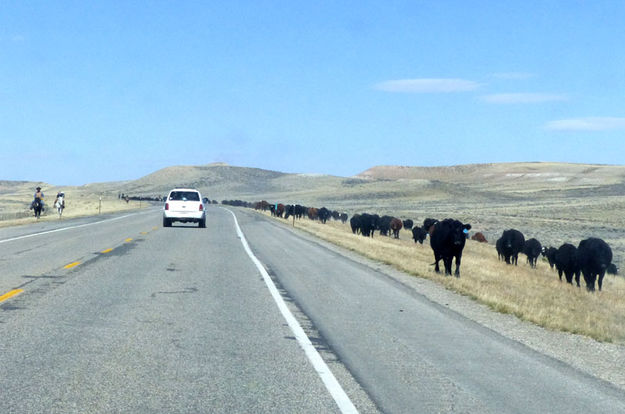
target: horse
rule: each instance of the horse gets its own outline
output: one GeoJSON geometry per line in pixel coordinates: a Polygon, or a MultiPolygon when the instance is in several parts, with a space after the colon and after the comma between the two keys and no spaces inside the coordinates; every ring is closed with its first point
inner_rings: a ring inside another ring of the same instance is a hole
{"type": "Polygon", "coordinates": [[[39,219],[42,211],[43,211],[43,203],[41,199],[37,198],[35,198],[31,205],[31,209],[34,210],[34,214],[37,219],[39,219]]]}
{"type": "Polygon", "coordinates": [[[64,207],[64,196],[60,195],[59,197],[58,195],[55,204],[55,206],[59,215],[59,218],[63,217],[62,216],[63,211],[64,207]]]}

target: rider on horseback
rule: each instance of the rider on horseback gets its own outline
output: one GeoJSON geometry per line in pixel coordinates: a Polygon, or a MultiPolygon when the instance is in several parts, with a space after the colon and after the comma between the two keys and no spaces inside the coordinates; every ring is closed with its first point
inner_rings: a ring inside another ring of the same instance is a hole
{"type": "Polygon", "coordinates": [[[60,207],[64,208],[65,206],[64,197],[64,193],[62,192],[58,192],[56,198],[54,202],[54,205],[58,207],[56,208],[60,207]],[[57,203],[59,203],[59,205],[57,206],[57,203]]]}
{"type": "Polygon", "coordinates": [[[37,200],[39,200],[43,210],[44,203],[43,201],[44,195],[42,191],[41,192],[41,187],[37,187],[35,192],[33,201],[31,204],[31,209],[33,209],[37,200]]]}

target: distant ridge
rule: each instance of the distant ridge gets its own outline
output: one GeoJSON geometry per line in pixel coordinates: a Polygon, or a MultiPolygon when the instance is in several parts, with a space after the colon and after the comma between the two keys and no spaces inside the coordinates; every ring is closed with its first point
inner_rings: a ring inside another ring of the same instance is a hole
{"type": "Polygon", "coordinates": [[[407,180],[435,180],[444,182],[468,184],[475,183],[492,182],[493,184],[514,181],[524,181],[536,183],[563,183],[585,185],[606,185],[623,183],[625,176],[625,166],[542,162],[525,162],[521,163],[502,163],[472,164],[442,167],[390,166],[375,166],[355,176],[362,179],[407,180]]]}
{"type": "MultiPolygon", "coordinates": [[[[492,163],[431,167],[382,165],[373,167],[351,177],[341,177],[316,173],[287,173],[257,168],[233,166],[220,162],[203,165],[172,166],[163,168],[136,180],[113,182],[90,183],[75,188],[92,193],[125,194],[150,197],[163,196],[171,189],[177,187],[188,187],[197,188],[205,195],[214,200],[239,199],[248,201],[262,199],[299,203],[318,204],[324,203],[348,206],[374,204],[385,199],[399,198],[448,197],[466,197],[469,192],[486,200],[496,192],[499,196],[517,196],[521,193],[534,193],[534,197],[547,196],[547,192],[576,191],[591,191],[614,195],[625,195],[625,166],[542,162],[492,163]]],[[[28,194],[37,183],[18,181],[0,181],[0,193],[21,193],[28,194]]],[[[41,184],[47,189],[56,188],[55,184],[41,184]]],[[[70,190],[69,185],[62,190],[70,190]]]]}

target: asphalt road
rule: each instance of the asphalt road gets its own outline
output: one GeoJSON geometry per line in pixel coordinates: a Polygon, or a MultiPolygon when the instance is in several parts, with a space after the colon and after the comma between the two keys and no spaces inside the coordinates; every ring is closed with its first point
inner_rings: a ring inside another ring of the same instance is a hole
{"type": "Polygon", "coordinates": [[[0,301],[0,411],[10,413],[162,412],[267,413],[333,413],[352,404],[361,412],[416,413],[573,413],[625,413],[625,392],[497,334],[436,303],[370,267],[362,265],[313,240],[301,236],[250,211],[233,209],[244,236],[240,238],[231,212],[214,206],[208,209],[207,230],[184,224],[162,229],[159,210],[0,229],[0,296],[11,291],[16,295],[0,301]],[[245,251],[243,238],[263,265],[281,297],[327,365],[319,367],[303,348],[296,331],[288,324],[262,274],[245,251]],[[350,404],[337,403],[337,391],[324,379],[328,369],[350,404]]]}

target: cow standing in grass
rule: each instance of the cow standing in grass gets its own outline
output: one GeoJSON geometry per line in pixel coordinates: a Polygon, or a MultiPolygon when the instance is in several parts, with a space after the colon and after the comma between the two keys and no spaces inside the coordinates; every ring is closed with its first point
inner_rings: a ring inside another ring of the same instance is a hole
{"type": "Polygon", "coordinates": [[[462,252],[467,238],[467,233],[471,228],[471,224],[464,224],[457,220],[451,219],[446,219],[433,225],[430,235],[430,244],[433,250],[435,259],[435,271],[440,273],[439,262],[442,258],[445,269],[445,275],[451,275],[452,261],[455,256],[456,266],[454,274],[456,277],[460,277],[460,268],[462,252]]]}
{"type": "Polygon", "coordinates": [[[523,249],[523,253],[527,256],[527,260],[532,268],[536,268],[537,259],[540,255],[542,251],[542,246],[538,240],[534,238],[532,238],[526,241],[523,249]]]}
{"type": "Polygon", "coordinates": [[[352,230],[353,234],[358,234],[360,231],[360,223],[361,215],[359,214],[355,214],[351,217],[350,222],[350,226],[352,230]]]}
{"type": "Polygon", "coordinates": [[[501,236],[496,242],[495,244],[497,253],[498,253],[498,260],[505,260],[505,256],[503,250],[503,239],[501,236]]]}
{"type": "Polygon", "coordinates": [[[376,215],[373,215],[365,213],[360,215],[360,221],[359,219],[360,224],[359,228],[362,235],[366,237],[373,237],[374,232],[377,226],[377,222],[380,218],[376,215]]]}
{"type": "Polygon", "coordinates": [[[415,243],[419,242],[417,243],[423,244],[423,243],[427,236],[428,232],[421,227],[413,227],[412,232],[415,243]]]}
{"type": "Polygon", "coordinates": [[[391,230],[390,225],[391,221],[394,217],[386,215],[381,217],[380,217],[377,223],[377,227],[379,231],[380,235],[387,236],[389,236],[390,230],[391,230]]]}
{"type": "Polygon", "coordinates": [[[579,267],[584,277],[588,291],[595,291],[595,282],[597,280],[598,288],[601,292],[602,286],[602,281],[606,272],[612,261],[612,251],[608,244],[602,239],[591,237],[580,242],[577,251],[577,255],[579,267]]]}
{"type": "Polygon", "coordinates": [[[547,259],[551,269],[553,269],[555,265],[555,256],[557,252],[558,248],[557,250],[555,247],[549,247],[545,249],[544,249],[542,253],[547,259]]]}
{"type": "Polygon", "coordinates": [[[399,233],[403,226],[403,224],[401,220],[397,218],[392,218],[391,222],[390,223],[390,229],[392,232],[394,238],[399,239],[399,233]]]}
{"type": "Polygon", "coordinates": [[[318,209],[313,207],[307,209],[307,214],[309,219],[312,220],[317,220],[318,216],[318,209]]]}
{"type": "Polygon", "coordinates": [[[331,217],[332,212],[325,207],[323,207],[318,210],[317,215],[318,218],[321,223],[325,224],[330,217],[331,217]]]}
{"type": "Polygon", "coordinates": [[[576,283],[579,288],[580,284],[580,269],[578,259],[577,248],[573,245],[569,243],[565,243],[559,247],[555,254],[555,265],[561,282],[563,272],[568,283],[572,284],[573,276],[575,276],[576,283]]]}
{"type": "Polygon", "coordinates": [[[518,261],[518,254],[522,251],[525,244],[525,239],[522,233],[515,229],[510,229],[504,231],[501,238],[501,252],[504,257],[507,264],[512,264],[517,265],[518,261]]]}

